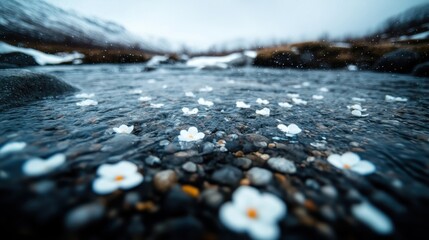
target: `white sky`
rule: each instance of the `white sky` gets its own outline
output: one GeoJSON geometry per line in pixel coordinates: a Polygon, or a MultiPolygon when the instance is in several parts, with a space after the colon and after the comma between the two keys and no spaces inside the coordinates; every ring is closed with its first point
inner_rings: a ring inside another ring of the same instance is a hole
{"type": "Polygon", "coordinates": [[[116,22],[122,25],[132,32],[142,36],[151,36],[164,38],[173,43],[184,43],[189,46],[201,49],[217,44],[238,39],[245,39],[250,42],[258,40],[267,42],[271,39],[295,41],[314,39],[325,33],[335,37],[347,34],[363,34],[378,27],[386,18],[399,13],[415,5],[428,2],[425,0],[210,0],[122,0],[118,1],[102,0],[45,0],[64,9],[72,9],[82,14],[116,22]]]}

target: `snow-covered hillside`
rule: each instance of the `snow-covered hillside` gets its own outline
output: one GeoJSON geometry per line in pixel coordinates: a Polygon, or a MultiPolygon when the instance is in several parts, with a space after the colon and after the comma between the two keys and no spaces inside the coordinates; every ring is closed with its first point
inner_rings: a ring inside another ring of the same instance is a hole
{"type": "Polygon", "coordinates": [[[102,47],[131,47],[156,52],[169,50],[169,46],[168,41],[151,38],[145,39],[129,32],[123,27],[115,23],[94,18],[85,17],[75,12],[67,11],[52,5],[42,0],[2,0],[0,3],[0,32],[3,40],[16,40],[33,41],[74,45],[102,47]]]}

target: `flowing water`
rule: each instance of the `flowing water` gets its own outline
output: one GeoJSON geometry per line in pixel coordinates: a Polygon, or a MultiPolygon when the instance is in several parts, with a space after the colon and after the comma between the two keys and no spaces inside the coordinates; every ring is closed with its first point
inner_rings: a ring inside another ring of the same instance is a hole
{"type": "MultiPolygon", "coordinates": [[[[354,219],[348,207],[354,202],[367,200],[384,212],[394,223],[396,237],[403,238],[427,225],[429,195],[429,80],[403,75],[396,75],[367,72],[332,71],[306,71],[247,68],[213,71],[201,71],[178,66],[165,66],[151,72],[143,72],[143,65],[103,65],[36,67],[30,70],[55,75],[87,93],[94,93],[99,105],[82,107],[75,105],[81,100],[72,95],[48,99],[0,112],[0,146],[8,142],[23,141],[29,144],[22,152],[0,157],[0,169],[2,173],[1,191],[9,195],[0,208],[9,208],[8,214],[31,216],[36,220],[8,223],[16,228],[38,232],[30,226],[34,221],[45,230],[57,220],[61,223],[65,213],[82,204],[103,199],[90,191],[97,165],[124,159],[134,161],[144,170],[147,194],[139,193],[141,198],[157,203],[164,196],[151,188],[152,176],[162,169],[176,169],[180,176],[179,182],[193,182],[180,174],[180,164],[168,160],[175,152],[192,149],[197,151],[203,159],[199,164],[203,171],[195,177],[194,183],[203,192],[207,181],[215,185],[210,176],[217,168],[230,164],[226,161],[239,149],[247,154],[253,151],[239,146],[226,145],[227,152],[218,151],[216,147],[209,153],[201,153],[202,144],[249,134],[256,134],[268,138],[269,142],[279,144],[278,150],[266,147],[258,151],[273,156],[285,156],[297,164],[297,174],[286,175],[290,186],[282,188],[282,184],[273,183],[260,188],[284,197],[289,210],[287,219],[281,222],[283,235],[298,238],[311,236],[346,237],[349,232],[362,236],[372,236],[373,232],[354,219]],[[46,157],[59,152],[67,154],[67,162],[58,173],[42,178],[30,179],[22,175],[21,167],[25,160],[35,156],[46,157]],[[343,153],[352,150],[376,166],[376,173],[364,176],[336,169],[327,163],[326,158],[330,153],[343,153]],[[207,134],[201,145],[188,147],[175,144],[180,131],[193,125],[207,134]],[[276,127],[280,123],[297,125],[304,131],[292,138],[287,137],[276,127]],[[135,125],[132,135],[116,135],[111,129],[122,124],[135,125]],[[368,116],[362,117],[353,116],[347,106],[360,103],[368,116]],[[155,155],[162,160],[161,166],[148,166],[143,160],[150,155],[155,155]],[[333,199],[322,195],[323,186],[333,186],[338,194],[333,199]],[[182,107],[199,108],[199,114],[192,116],[183,116],[182,107]],[[296,105],[287,93],[299,94],[299,98],[307,101],[307,105],[296,105]],[[407,102],[386,102],[385,95],[408,98],[407,102]],[[301,194],[314,205],[314,209],[296,200],[296,194],[301,194]],[[212,108],[199,105],[197,101],[200,97],[214,102],[212,108]],[[238,99],[252,105],[249,109],[235,108],[238,99]],[[270,108],[270,116],[256,115],[255,109],[270,108]],[[47,182],[52,185],[43,194],[34,192],[47,182]],[[255,102],[257,98],[267,99],[270,104],[260,105],[255,102]],[[278,102],[289,102],[293,108],[279,107],[278,102]],[[147,102],[138,101],[143,95],[153,99],[147,102]],[[199,91],[206,86],[212,87],[212,92],[199,91]],[[323,100],[313,99],[312,95],[323,95],[323,100]],[[184,96],[191,90],[197,97],[184,96]],[[316,233],[308,232],[305,228],[316,229],[316,233]],[[305,221],[305,215],[314,221],[310,223],[305,221]],[[159,109],[152,104],[165,104],[159,109]],[[141,89],[143,93],[134,93],[135,89],[141,89]],[[303,217],[301,207],[306,213],[303,217]]],[[[134,214],[123,210],[118,203],[107,205],[106,219],[115,234],[124,230],[134,214]],[[116,230],[111,219],[122,219],[116,230]]],[[[217,233],[225,231],[214,217],[207,217],[198,199],[184,214],[193,216],[203,227],[205,232],[217,233]]],[[[170,218],[169,214],[161,211],[153,221],[143,217],[144,234],[153,235],[157,225],[170,218]]],[[[208,210],[210,216],[216,216],[217,207],[208,210]]],[[[220,190],[228,200],[229,193],[220,190]]]]}

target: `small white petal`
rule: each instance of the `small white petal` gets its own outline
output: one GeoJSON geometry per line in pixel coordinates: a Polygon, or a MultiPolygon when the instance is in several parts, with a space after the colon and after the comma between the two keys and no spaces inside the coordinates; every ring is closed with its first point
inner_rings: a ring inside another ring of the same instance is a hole
{"type": "Polygon", "coordinates": [[[290,124],[288,127],[288,133],[291,134],[296,135],[294,134],[299,134],[302,130],[295,124],[290,124]]]}
{"type": "Polygon", "coordinates": [[[299,94],[295,94],[289,93],[288,92],[287,97],[292,98],[299,98],[300,95],[299,94]]]}
{"type": "Polygon", "coordinates": [[[98,102],[90,99],[89,99],[76,103],[77,106],[94,106],[98,104],[98,102]]]}
{"type": "Polygon", "coordinates": [[[363,160],[352,166],[351,170],[363,175],[370,174],[374,172],[376,168],[375,165],[368,161],[363,160]]]}
{"type": "Polygon", "coordinates": [[[66,160],[66,156],[63,154],[56,154],[52,156],[45,161],[46,166],[50,169],[56,168],[63,164],[66,160]]]}
{"type": "Polygon", "coordinates": [[[95,96],[95,94],[93,93],[87,94],[89,93],[83,93],[79,94],[76,94],[75,97],[78,98],[91,98],[95,96]]]}
{"type": "Polygon", "coordinates": [[[251,105],[249,104],[247,104],[242,101],[237,101],[236,103],[236,107],[239,108],[250,108],[251,105]]]}
{"type": "Polygon", "coordinates": [[[191,127],[188,129],[188,133],[190,133],[194,134],[198,133],[198,129],[195,127],[191,127]]]}
{"type": "Polygon", "coordinates": [[[119,181],[119,185],[121,189],[130,189],[134,187],[139,185],[143,180],[143,176],[138,172],[135,172],[135,173],[127,175],[125,177],[123,180],[119,181]]]}
{"type": "Polygon", "coordinates": [[[360,157],[356,153],[350,152],[345,152],[341,157],[341,162],[344,164],[346,164],[352,167],[360,161],[360,157]]]}
{"type": "Polygon", "coordinates": [[[286,206],[283,201],[282,201],[277,197],[271,194],[263,193],[260,197],[258,207],[259,219],[264,222],[267,223],[275,223],[286,215],[286,210],[287,212],[286,206]]]}
{"type": "Polygon", "coordinates": [[[190,97],[194,97],[192,98],[196,97],[194,93],[192,92],[185,92],[185,96],[190,97]]]}
{"type": "Polygon", "coordinates": [[[286,132],[286,134],[289,130],[287,126],[283,124],[280,124],[276,127],[283,132],[286,132]]]}
{"type": "Polygon", "coordinates": [[[233,193],[232,200],[234,203],[235,207],[236,207],[242,210],[246,210],[249,207],[256,207],[260,198],[260,194],[258,190],[252,187],[245,186],[241,186],[233,193]]]}
{"type": "Polygon", "coordinates": [[[258,98],[256,101],[258,104],[262,104],[266,105],[269,104],[269,101],[265,99],[258,98]]]}
{"type": "Polygon", "coordinates": [[[324,97],[325,96],[319,95],[313,95],[312,98],[316,100],[322,100],[324,97]]]}
{"type": "Polygon", "coordinates": [[[10,153],[11,152],[15,152],[23,150],[26,146],[27,144],[24,142],[12,142],[5,144],[0,150],[0,154],[10,153]]]}
{"type": "Polygon", "coordinates": [[[379,234],[390,234],[393,230],[393,226],[392,222],[389,217],[379,210],[373,206],[365,202],[360,204],[352,206],[352,212],[355,217],[379,234]]]}
{"type": "Polygon", "coordinates": [[[291,108],[292,106],[292,105],[286,102],[280,102],[277,104],[281,107],[287,108],[291,108]]]}
{"type": "Polygon", "coordinates": [[[344,168],[344,165],[341,159],[341,156],[337,154],[331,154],[327,159],[327,161],[336,167],[342,169],[344,168]]]}
{"type": "Polygon", "coordinates": [[[47,168],[44,160],[37,158],[33,158],[35,159],[31,159],[25,162],[22,169],[25,175],[32,176],[39,176],[44,174],[48,172],[48,168],[47,168]]]}
{"type": "Polygon", "coordinates": [[[260,110],[256,110],[255,113],[259,115],[265,116],[269,116],[270,114],[270,109],[266,108],[264,108],[260,110]]]}
{"type": "Polygon", "coordinates": [[[143,97],[140,97],[138,100],[142,102],[147,102],[152,100],[152,98],[147,96],[143,97]]]}
{"type": "Polygon", "coordinates": [[[277,239],[279,236],[280,232],[278,227],[277,224],[266,224],[263,222],[258,221],[254,222],[251,222],[248,229],[250,235],[252,239],[261,239],[266,240],[277,239]]]}
{"type": "Polygon", "coordinates": [[[250,219],[241,211],[235,207],[235,205],[230,202],[229,202],[222,205],[219,211],[219,218],[222,223],[230,229],[236,232],[244,232],[248,227],[248,226],[250,219]]]}
{"type": "Polygon", "coordinates": [[[119,188],[119,184],[118,182],[111,179],[109,179],[101,177],[102,178],[99,178],[95,179],[92,185],[93,191],[98,194],[108,194],[113,192],[119,188]]]}

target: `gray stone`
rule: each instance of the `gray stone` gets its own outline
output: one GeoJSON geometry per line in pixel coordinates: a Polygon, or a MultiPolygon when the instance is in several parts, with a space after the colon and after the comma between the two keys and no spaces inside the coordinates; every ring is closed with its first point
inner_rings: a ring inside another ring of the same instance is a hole
{"type": "Polygon", "coordinates": [[[186,172],[193,173],[197,171],[197,165],[195,163],[191,162],[187,162],[182,165],[182,169],[186,171],[186,172]]]}
{"type": "Polygon", "coordinates": [[[256,167],[252,167],[248,172],[248,176],[250,180],[251,183],[258,186],[264,186],[268,184],[272,179],[273,175],[269,170],[262,168],[256,167]]]}
{"type": "Polygon", "coordinates": [[[272,158],[271,157],[268,161],[268,165],[274,170],[283,173],[294,173],[296,172],[296,168],[295,164],[291,161],[284,158],[276,157],[272,158]]]}
{"type": "Polygon", "coordinates": [[[0,63],[5,64],[9,64],[14,65],[18,67],[35,66],[39,65],[35,60],[33,56],[24,53],[18,52],[12,52],[8,53],[0,54],[0,63]]]}
{"type": "Polygon", "coordinates": [[[90,203],[88,204],[82,205],[77,207],[73,209],[66,215],[65,220],[65,225],[68,229],[73,230],[77,230],[82,228],[88,225],[89,224],[101,219],[104,214],[105,210],[104,206],[100,204],[96,203],[90,203]]]}
{"type": "Polygon", "coordinates": [[[206,154],[211,153],[212,153],[215,147],[215,145],[214,144],[210,142],[205,142],[207,143],[204,143],[203,147],[202,152],[206,154]]]}
{"type": "Polygon", "coordinates": [[[252,160],[251,160],[247,158],[237,158],[232,161],[232,163],[233,165],[242,169],[246,170],[250,168],[252,164],[252,160]]]}
{"type": "Polygon", "coordinates": [[[150,166],[156,166],[161,164],[161,161],[158,157],[151,155],[149,156],[145,159],[145,163],[149,165],[150,166]]]}
{"type": "Polygon", "coordinates": [[[227,185],[232,186],[234,186],[238,185],[243,176],[243,174],[241,170],[235,167],[229,166],[225,167],[215,171],[212,176],[212,179],[216,182],[227,185]]]}
{"type": "Polygon", "coordinates": [[[42,99],[51,96],[56,96],[77,91],[78,89],[59,79],[51,75],[39,73],[34,73],[27,70],[13,69],[0,70],[0,108],[3,109],[23,105],[28,102],[42,99]]]}
{"type": "Polygon", "coordinates": [[[410,73],[413,69],[419,62],[419,58],[418,54],[412,51],[404,49],[400,49],[395,51],[388,53],[384,55],[376,62],[374,66],[374,70],[382,72],[408,73],[410,73]]]}
{"type": "Polygon", "coordinates": [[[222,203],[224,199],[223,195],[220,193],[215,189],[208,189],[204,191],[203,191],[201,195],[204,202],[209,206],[215,208],[219,207],[222,203]]]}
{"type": "Polygon", "coordinates": [[[426,62],[424,63],[419,64],[413,69],[412,74],[412,75],[420,77],[429,77],[429,62],[426,62]]]}

